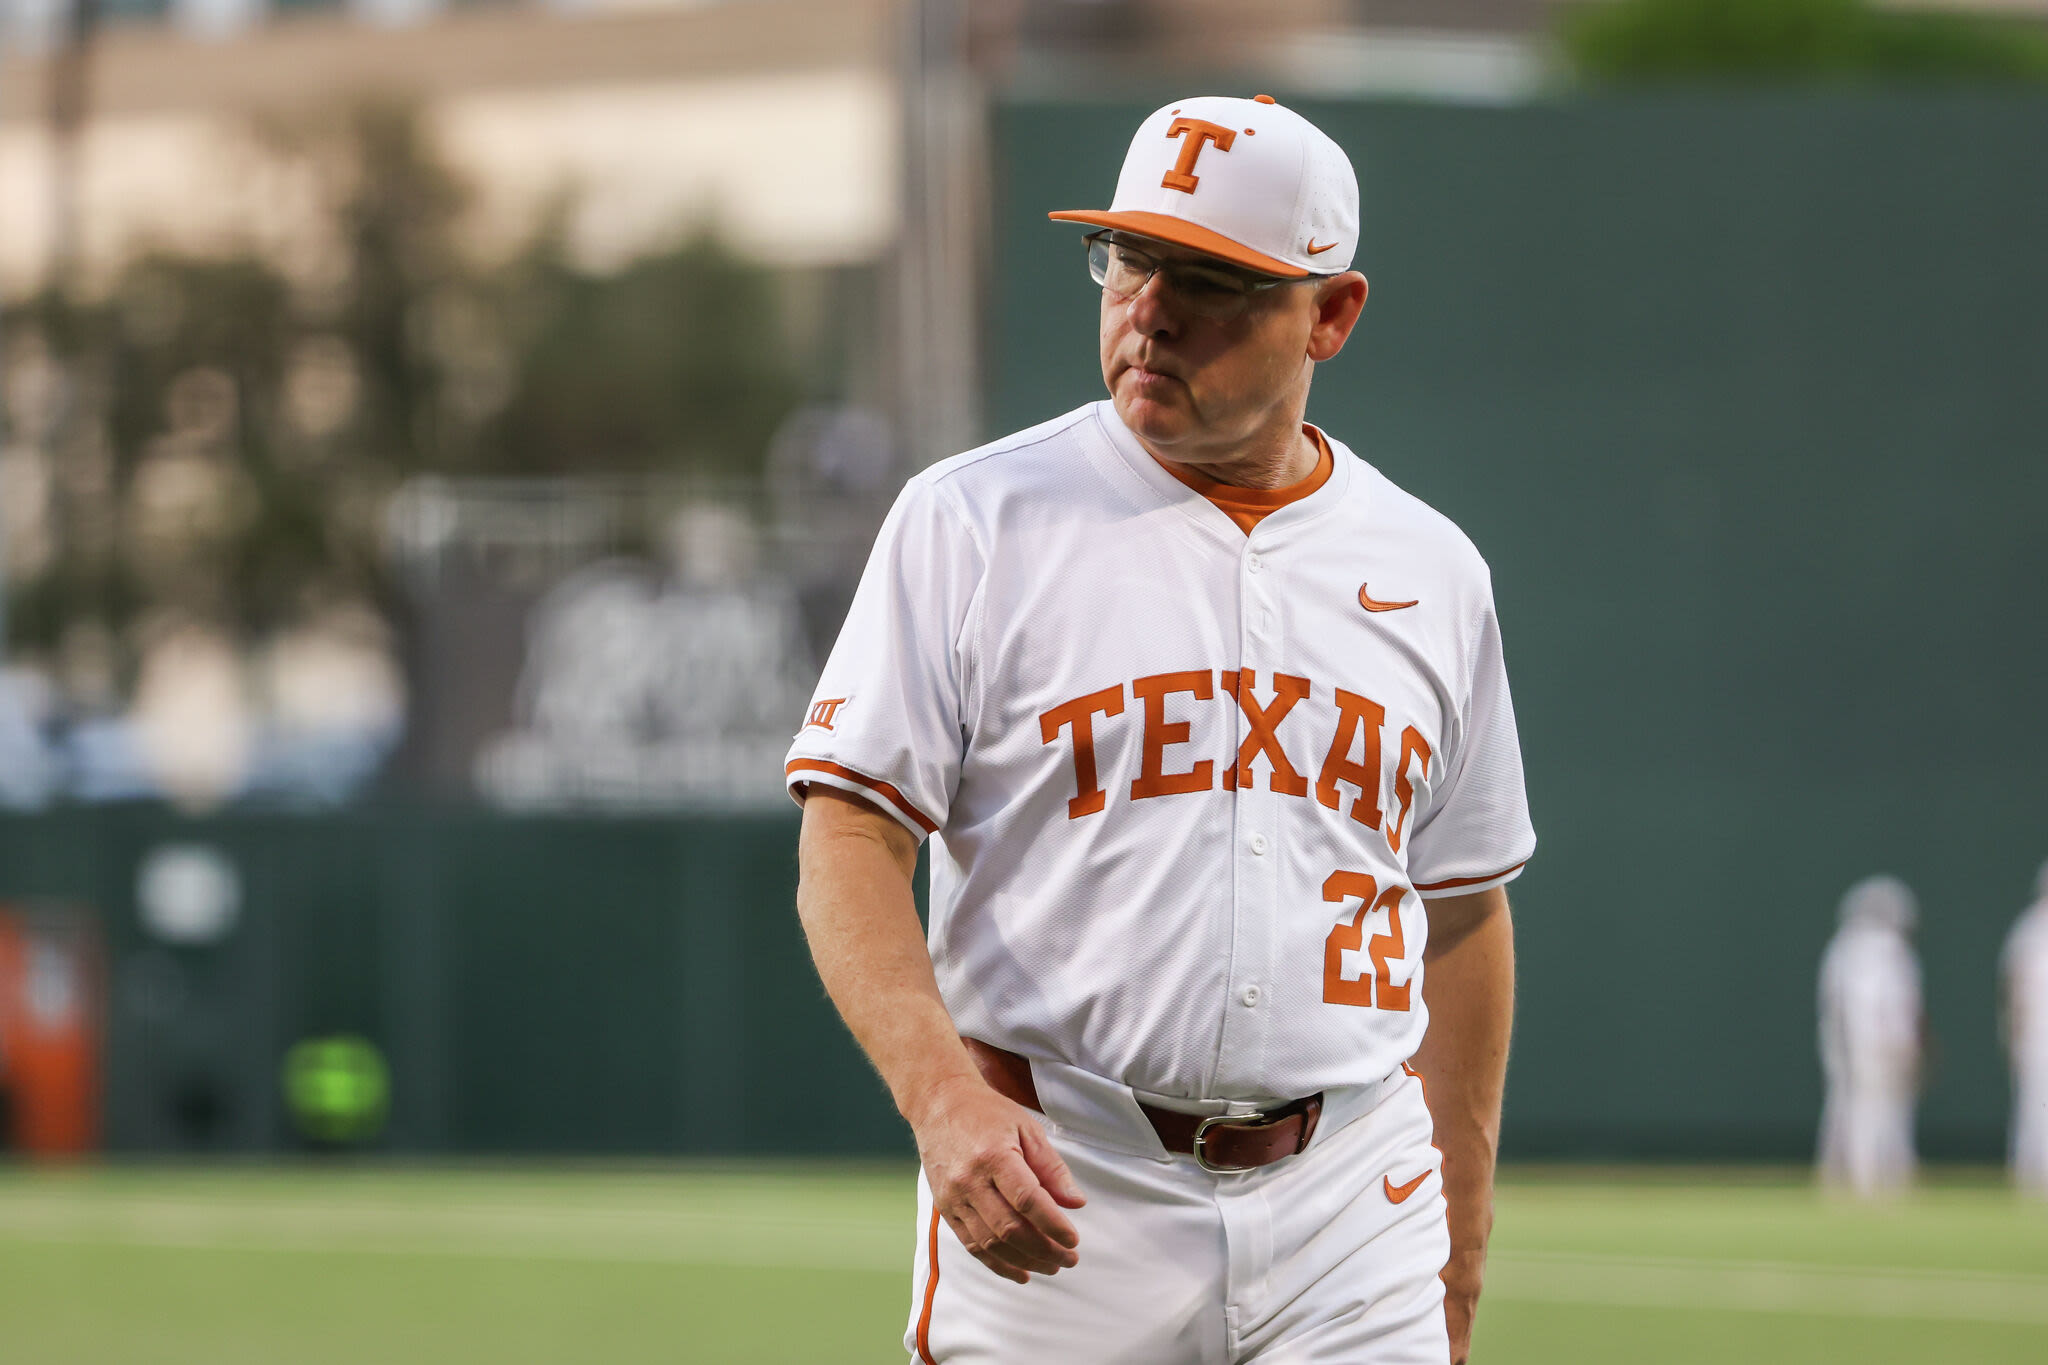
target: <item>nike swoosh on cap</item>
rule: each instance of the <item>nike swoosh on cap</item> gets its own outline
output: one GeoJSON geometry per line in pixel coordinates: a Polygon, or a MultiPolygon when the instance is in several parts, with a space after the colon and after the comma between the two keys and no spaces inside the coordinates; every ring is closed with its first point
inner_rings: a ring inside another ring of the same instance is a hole
{"type": "Polygon", "coordinates": [[[1307,253],[1311,255],[1320,254],[1334,248],[1338,243],[1334,241],[1318,246],[1311,237],[1307,247],[1307,253]]]}

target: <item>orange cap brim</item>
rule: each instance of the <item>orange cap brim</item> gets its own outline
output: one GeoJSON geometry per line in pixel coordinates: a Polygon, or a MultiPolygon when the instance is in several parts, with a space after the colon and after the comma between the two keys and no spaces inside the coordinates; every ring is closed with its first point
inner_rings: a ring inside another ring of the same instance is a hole
{"type": "Polygon", "coordinates": [[[1291,279],[1308,277],[1311,271],[1256,251],[1209,229],[1171,215],[1140,211],[1109,211],[1075,210],[1050,212],[1048,216],[1051,220],[1071,221],[1126,231],[1200,251],[1260,272],[1291,279]]]}

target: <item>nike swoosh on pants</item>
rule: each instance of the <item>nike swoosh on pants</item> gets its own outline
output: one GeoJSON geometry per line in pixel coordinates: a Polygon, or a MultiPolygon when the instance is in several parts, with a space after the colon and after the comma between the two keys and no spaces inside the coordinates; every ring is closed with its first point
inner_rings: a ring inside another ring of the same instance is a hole
{"type": "Polygon", "coordinates": [[[1400,1204],[1410,1197],[1431,1172],[1426,1168],[1421,1174],[1398,1186],[1393,1183],[1390,1176],[1383,1177],[1383,1185],[1387,1198],[1391,1203],[1400,1204]]]}

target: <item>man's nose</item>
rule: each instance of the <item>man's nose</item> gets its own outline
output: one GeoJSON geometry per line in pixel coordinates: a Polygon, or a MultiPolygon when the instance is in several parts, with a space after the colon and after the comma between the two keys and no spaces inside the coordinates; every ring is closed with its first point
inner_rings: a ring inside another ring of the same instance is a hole
{"type": "Polygon", "coordinates": [[[1180,304],[1166,278],[1164,271],[1153,274],[1139,291],[1131,296],[1128,305],[1128,315],[1133,329],[1149,336],[1171,336],[1184,324],[1180,304]]]}

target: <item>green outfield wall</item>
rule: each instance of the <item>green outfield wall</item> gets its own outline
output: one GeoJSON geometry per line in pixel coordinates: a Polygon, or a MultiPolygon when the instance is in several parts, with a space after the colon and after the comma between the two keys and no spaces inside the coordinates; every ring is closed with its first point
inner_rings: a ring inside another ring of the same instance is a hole
{"type": "Polygon", "coordinates": [[[472,813],[382,810],[323,816],[239,815],[194,822],[154,809],[112,809],[0,820],[0,900],[93,907],[107,939],[107,1141],[114,1150],[255,1151],[301,1145],[278,1084],[285,1051],[300,1038],[359,1033],[385,1052],[391,1075],[390,1125],[379,1146],[414,1151],[640,1153],[909,1152],[909,1143],[887,1097],[836,1020],[810,967],[794,912],[796,822],[792,814],[651,820],[516,819],[472,813]],[[243,902],[233,927],[211,944],[172,944],[145,930],[137,902],[138,869],[149,852],[167,846],[212,848],[237,870],[243,902]]]}
{"type": "MultiPolygon", "coordinates": [[[[1867,871],[1896,871],[1920,891],[1933,1059],[1921,1126],[1933,1153],[1995,1156],[2007,1098],[1994,1024],[1995,953],[2048,847],[2048,101],[2037,97],[1708,96],[1703,94],[1482,107],[1288,100],[1347,147],[1361,173],[1368,308],[1347,351],[1316,374],[1309,416],[1467,529],[1493,565],[1541,849],[1517,888],[1522,1001],[1505,1140],[1519,1154],[1797,1155],[1808,1150],[1819,1100],[1813,1034],[1815,969],[1840,890],[1867,871]]],[[[1106,205],[1131,127],[1174,90],[1149,99],[1000,107],[989,359],[991,434],[1038,421],[1102,394],[1094,343],[1096,302],[1073,225],[1045,222],[1046,209],[1106,205]]]]}

